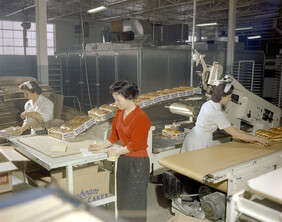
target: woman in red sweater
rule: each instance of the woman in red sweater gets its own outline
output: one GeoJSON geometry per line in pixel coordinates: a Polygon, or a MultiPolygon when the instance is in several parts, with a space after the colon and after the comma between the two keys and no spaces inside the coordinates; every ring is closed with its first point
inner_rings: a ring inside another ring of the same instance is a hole
{"type": "Polygon", "coordinates": [[[112,131],[109,137],[101,146],[95,145],[89,145],[89,151],[99,151],[107,148],[120,140],[123,147],[118,149],[111,148],[107,149],[108,156],[120,156],[117,165],[117,204],[119,212],[119,216],[126,218],[129,221],[146,221],[147,207],[147,189],[149,177],[149,160],[147,150],[147,142],[148,132],[151,126],[151,122],[145,112],[141,110],[139,106],[134,103],[134,100],[137,96],[139,91],[136,84],[124,80],[116,82],[110,86],[110,91],[119,109],[114,118],[112,124],[112,131]]]}

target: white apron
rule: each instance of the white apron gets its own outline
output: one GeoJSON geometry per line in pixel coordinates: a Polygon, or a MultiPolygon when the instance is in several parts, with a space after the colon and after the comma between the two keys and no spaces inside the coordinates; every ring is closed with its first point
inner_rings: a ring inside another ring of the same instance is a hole
{"type": "Polygon", "coordinates": [[[181,151],[181,153],[189,151],[196,150],[208,147],[212,145],[212,133],[218,129],[223,129],[227,128],[231,125],[229,121],[224,114],[221,109],[221,105],[210,100],[203,104],[203,105],[197,118],[196,124],[194,128],[189,132],[184,141],[181,151]]]}
{"type": "Polygon", "coordinates": [[[181,153],[183,153],[189,151],[196,150],[204,148],[211,146],[212,142],[212,132],[208,132],[204,131],[198,127],[196,125],[188,134],[185,138],[185,139],[182,146],[181,153]]]}

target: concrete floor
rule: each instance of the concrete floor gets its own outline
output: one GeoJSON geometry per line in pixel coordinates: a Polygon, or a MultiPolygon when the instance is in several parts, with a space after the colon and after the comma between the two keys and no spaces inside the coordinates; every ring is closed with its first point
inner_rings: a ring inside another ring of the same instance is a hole
{"type": "Polygon", "coordinates": [[[174,216],[170,213],[171,205],[171,201],[167,199],[163,196],[162,187],[162,185],[149,182],[147,193],[148,200],[147,201],[147,222],[165,222],[169,220],[169,219],[174,216]]]}

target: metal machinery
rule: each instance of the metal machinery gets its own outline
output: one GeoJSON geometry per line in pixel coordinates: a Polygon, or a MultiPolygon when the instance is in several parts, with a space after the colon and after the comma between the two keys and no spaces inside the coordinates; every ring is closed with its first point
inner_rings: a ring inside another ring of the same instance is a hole
{"type": "MultiPolygon", "coordinates": [[[[257,129],[263,129],[268,130],[269,128],[279,126],[281,114],[281,110],[277,107],[245,89],[238,81],[231,76],[225,76],[224,78],[220,79],[222,72],[222,66],[215,61],[212,66],[208,67],[205,63],[204,59],[204,55],[202,55],[195,50],[194,59],[197,64],[201,63],[203,67],[203,72],[199,74],[202,76],[202,81],[201,85],[207,99],[209,97],[213,86],[223,82],[231,82],[235,88],[233,92],[232,99],[225,108],[226,114],[232,125],[239,129],[243,130],[249,133],[254,134],[257,129]]],[[[180,176],[170,172],[163,174],[165,196],[172,200],[172,211],[175,212],[182,213],[202,219],[205,218],[213,221],[216,220],[225,220],[226,202],[226,196],[225,194],[211,189],[205,186],[201,186],[196,194],[186,193],[184,186],[188,182],[180,176]],[[199,196],[199,199],[193,199],[194,196],[199,196]]],[[[248,178],[252,175],[258,175],[264,173],[266,170],[251,170],[247,172],[244,166],[236,166],[231,169],[232,171],[237,170],[239,171],[234,174],[234,178],[239,175],[242,170],[244,178],[233,184],[231,182],[228,187],[229,191],[228,194],[233,194],[246,186],[246,178],[248,178]]],[[[205,182],[209,182],[222,181],[228,177],[226,175],[230,174],[230,170],[226,169],[214,176],[203,178],[205,182]]],[[[265,161],[259,160],[258,158],[257,162],[262,162],[261,169],[266,169],[271,170],[275,169],[275,165],[277,157],[273,156],[274,159],[265,161]],[[268,165],[265,164],[268,161],[268,165]]],[[[174,112],[172,108],[172,113],[177,113],[186,116],[190,107],[189,107],[184,103],[178,103],[177,106],[181,112],[174,112]],[[184,106],[187,110],[183,111],[184,106]]],[[[172,103],[170,107],[174,107],[172,103]]]]}
{"type": "MultiPolygon", "coordinates": [[[[232,125],[239,129],[243,130],[249,133],[254,134],[257,129],[263,129],[268,130],[269,128],[278,126],[280,121],[281,111],[279,108],[247,90],[235,79],[231,76],[226,76],[220,80],[223,68],[218,62],[214,62],[212,66],[207,66],[204,60],[205,55],[200,54],[195,49],[194,58],[197,66],[199,63],[203,66],[201,86],[203,90],[203,95],[192,95],[188,97],[173,100],[144,109],[151,119],[156,129],[153,133],[153,139],[151,159],[154,176],[164,172],[165,168],[159,165],[158,160],[166,156],[179,153],[184,139],[175,139],[171,140],[160,135],[160,129],[164,128],[166,124],[173,124],[173,121],[177,121],[177,127],[188,132],[193,126],[201,105],[210,97],[210,93],[212,86],[216,85],[224,81],[231,82],[235,88],[233,92],[232,99],[226,107],[225,111],[228,118],[232,125]]],[[[224,142],[230,141],[231,137],[222,131],[219,130],[214,133],[213,144],[214,145],[224,142]]]]}
{"type": "Polygon", "coordinates": [[[231,76],[226,75],[224,78],[220,79],[223,70],[221,65],[216,62],[214,62],[212,66],[208,67],[207,66],[204,60],[204,55],[200,54],[195,49],[194,58],[197,66],[200,62],[203,66],[202,79],[202,86],[205,93],[210,94],[211,86],[217,85],[221,82],[230,82],[234,85],[234,89],[231,102],[227,104],[226,109],[226,114],[229,120],[237,129],[241,129],[250,133],[254,134],[257,129],[263,129],[268,130],[269,128],[278,126],[280,121],[281,113],[281,109],[249,91],[244,87],[235,79],[231,76]]]}

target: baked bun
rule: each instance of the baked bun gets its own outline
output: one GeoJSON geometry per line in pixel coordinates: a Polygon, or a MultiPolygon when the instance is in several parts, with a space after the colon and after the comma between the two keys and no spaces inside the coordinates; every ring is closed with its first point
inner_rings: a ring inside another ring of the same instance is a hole
{"type": "Polygon", "coordinates": [[[275,128],[278,129],[282,131],[282,126],[278,126],[278,127],[275,128]]]}
{"type": "Polygon", "coordinates": [[[271,128],[267,131],[278,134],[282,134],[282,128],[281,130],[277,127],[275,128],[271,128]]]}
{"type": "Polygon", "coordinates": [[[93,115],[98,115],[99,116],[109,113],[109,111],[101,109],[100,109],[96,107],[97,108],[94,108],[88,111],[88,113],[90,116],[93,115]]]}
{"type": "Polygon", "coordinates": [[[268,131],[261,129],[260,129],[256,131],[256,135],[259,136],[265,137],[270,140],[273,141],[282,141],[282,132],[277,128],[270,128],[269,131],[268,131]]]}
{"type": "Polygon", "coordinates": [[[110,105],[106,104],[103,105],[99,107],[99,108],[103,110],[110,111],[108,112],[113,112],[117,111],[118,108],[115,106],[110,105]]]}
{"type": "Polygon", "coordinates": [[[68,122],[72,123],[77,124],[75,123],[79,124],[83,124],[92,119],[92,117],[88,116],[79,116],[75,117],[68,122]]]}
{"type": "Polygon", "coordinates": [[[172,88],[173,90],[182,91],[192,90],[193,88],[194,87],[184,86],[179,86],[181,87],[176,87],[172,88]]]}
{"type": "Polygon", "coordinates": [[[142,94],[138,97],[143,98],[148,98],[152,99],[162,95],[161,93],[157,92],[151,92],[149,93],[142,94]]]}
{"type": "Polygon", "coordinates": [[[268,134],[266,130],[260,129],[258,130],[254,133],[258,136],[260,136],[267,137],[267,133],[268,134]]]}

